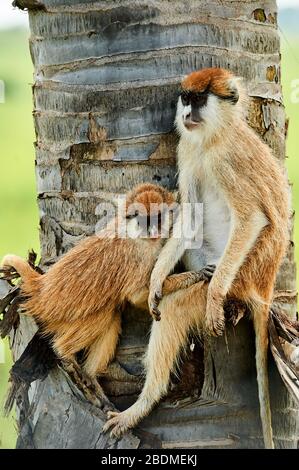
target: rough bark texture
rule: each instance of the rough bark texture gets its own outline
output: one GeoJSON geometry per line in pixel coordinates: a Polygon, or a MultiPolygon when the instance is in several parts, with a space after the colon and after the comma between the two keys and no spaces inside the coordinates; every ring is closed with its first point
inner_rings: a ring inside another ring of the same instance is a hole
{"type": "MultiPolygon", "coordinates": [[[[275,1],[192,0],[188,1],[147,1],[17,0],[15,5],[29,9],[31,35],[30,46],[35,69],[34,112],[37,139],[36,146],[36,166],[41,224],[42,263],[46,265],[65,252],[81,237],[92,233],[99,218],[96,214],[97,205],[114,193],[124,192],[137,183],[147,181],[157,182],[171,189],[176,187],[175,152],[176,138],[172,128],[180,78],[192,70],[210,66],[225,67],[246,78],[251,97],[249,122],[272,148],[277,158],[283,163],[285,152],[285,117],[281,94],[279,42],[275,1]]],[[[61,369],[56,369],[42,382],[35,382],[31,389],[28,403],[18,403],[23,417],[18,447],[108,448],[162,447],[167,448],[198,447],[247,448],[262,447],[255,372],[253,334],[250,322],[243,319],[235,330],[229,327],[224,338],[215,340],[205,345],[204,359],[198,345],[184,364],[181,383],[171,385],[171,394],[141,425],[142,431],[128,435],[118,442],[100,434],[105,415],[100,408],[87,402],[61,369]],[[201,377],[204,364],[204,385],[201,377]]],[[[145,348],[150,320],[144,313],[130,311],[125,314],[123,335],[116,358],[130,375],[118,376],[112,373],[102,384],[113,403],[122,410],[134,401],[142,384],[140,360],[145,348]]],[[[298,415],[276,371],[272,366],[271,381],[275,442],[277,447],[296,447],[298,436],[298,415]]],[[[292,243],[280,273],[277,289],[292,291],[296,288],[295,279],[294,248],[292,243]]],[[[32,335],[32,323],[23,319],[13,341],[13,352],[17,358],[32,335]]],[[[294,302],[283,307],[292,315],[296,312],[296,306],[294,302]]]]}

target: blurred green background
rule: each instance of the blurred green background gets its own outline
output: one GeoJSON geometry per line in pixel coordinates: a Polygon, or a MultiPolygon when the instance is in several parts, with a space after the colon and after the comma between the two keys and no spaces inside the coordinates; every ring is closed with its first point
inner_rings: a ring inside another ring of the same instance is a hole
{"type": "MultiPolygon", "coordinates": [[[[0,30],[0,80],[4,80],[6,87],[6,99],[4,104],[0,104],[0,217],[1,223],[0,246],[0,260],[6,253],[15,253],[25,257],[28,249],[34,248],[38,253],[39,249],[38,232],[38,216],[36,203],[34,157],[34,135],[32,115],[32,95],[31,91],[32,77],[32,67],[28,47],[28,33],[25,28],[0,30]]],[[[296,22],[294,22],[294,14],[290,13],[289,20],[283,15],[281,25],[284,35],[282,39],[282,76],[286,109],[287,115],[290,119],[289,136],[287,144],[287,163],[290,179],[294,183],[293,200],[295,209],[299,210],[299,103],[291,103],[292,81],[299,79],[299,33],[296,33],[299,22],[299,9],[296,22]]],[[[16,437],[16,431],[13,417],[3,418],[0,413],[0,448],[14,448],[16,437]]],[[[6,359],[5,364],[0,364],[0,401],[2,406],[7,387],[8,372],[11,364],[9,353],[6,346],[6,359]]],[[[297,219],[295,237],[297,241],[297,261],[299,261],[299,219],[297,219]]]]}

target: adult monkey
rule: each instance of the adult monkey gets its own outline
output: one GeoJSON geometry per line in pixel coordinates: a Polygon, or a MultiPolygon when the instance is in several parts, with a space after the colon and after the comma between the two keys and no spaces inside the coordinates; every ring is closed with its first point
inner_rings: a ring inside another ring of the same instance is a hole
{"type": "Polygon", "coordinates": [[[245,120],[246,96],[239,79],[225,69],[211,68],[191,73],[182,81],[182,92],[178,102],[176,122],[180,137],[178,150],[179,186],[181,203],[203,202],[203,245],[200,251],[186,250],[184,238],[171,238],[161,251],[151,276],[149,302],[150,312],[158,320],[161,312],[161,324],[154,324],[146,357],[147,376],[144,388],[138,400],[131,408],[120,414],[112,413],[105,429],[113,427],[113,433],[117,435],[134,426],[145,415],[167,390],[170,370],[175,366],[179,351],[184,344],[190,328],[203,328],[213,335],[221,335],[225,325],[223,304],[227,296],[244,301],[249,307],[252,313],[256,339],[256,356],[260,409],[265,448],[274,448],[272,429],[267,364],[269,307],[272,300],[276,275],[288,245],[288,230],[289,208],[287,181],[269,148],[248,125],[245,120]],[[164,280],[182,256],[187,269],[198,270],[207,264],[216,264],[216,270],[209,287],[202,285],[191,287],[183,296],[175,295],[163,300],[159,308],[164,280]],[[180,323],[175,319],[180,308],[180,323]]]}

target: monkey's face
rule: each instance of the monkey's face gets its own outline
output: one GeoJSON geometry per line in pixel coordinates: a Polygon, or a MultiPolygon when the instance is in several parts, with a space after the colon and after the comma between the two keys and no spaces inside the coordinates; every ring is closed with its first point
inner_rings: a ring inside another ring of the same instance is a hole
{"type": "Polygon", "coordinates": [[[211,69],[204,69],[200,71],[191,73],[182,82],[182,90],[178,101],[176,121],[178,129],[181,133],[186,132],[202,131],[209,127],[216,131],[217,126],[223,125],[223,121],[231,119],[234,111],[234,105],[240,100],[235,78],[228,70],[213,68],[211,69]]]}
{"type": "Polygon", "coordinates": [[[162,187],[148,183],[137,186],[128,196],[127,201],[126,217],[127,227],[127,235],[131,238],[138,238],[156,240],[160,240],[169,236],[169,232],[172,225],[173,213],[176,207],[174,196],[162,187]]]}
{"type": "Polygon", "coordinates": [[[178,112],[182,119],[185,128],[191,131],[199,126],[204,121],[205,115],[205,108],[207,108],[209,96],[207,89],[203,92],[196,92],[189,90],[183,90],[180,96],[178,106],[178,112]]]}
{"type": "Polygon", "coordinates": [[[161,212],[157,213],[150,214],[143,214],[136,210],[134,214],[126,216],[127,222],[127,233],[128,237],[134,239],[138,238],[147,239],[158,240],[161,238],[162,226],[162,216],[161,212]]]}

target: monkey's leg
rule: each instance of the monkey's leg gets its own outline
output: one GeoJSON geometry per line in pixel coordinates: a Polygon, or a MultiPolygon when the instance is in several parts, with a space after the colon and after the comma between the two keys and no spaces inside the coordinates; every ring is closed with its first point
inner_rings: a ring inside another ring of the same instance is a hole
{"type": "Polygon", "coordinates": [[[101,331],[98,339],[89,347],[86,360],[84,365],[84,369],[87,374],[91,377],[95,377],[95,376],[105,372],[109,363],[114,357],[119,337],[121,330],[121,317],[119,312],[115,312],[112,320],[106,331],[101,331]]]}
{"type": "Polygon", "coordinates": [[[256,350],[256,364],[257,374],[258,390],[260,406],[260,413],[262,425],[265,448],[270,449],[274,449],[273,436],[271,418],[270,396],[269,387],[268,362],[268,325],[269,309],[268,305],[262,305],[258,308],[255,308],[253,314],[253,320],[255,332],[256,350]]]}
{"type": "Polygon", "coordinates": [[[172,275],[167,277],[163,285],[163,295],[167,295],[175,292],[181,289],[185,289],[201,281],[209,281],[213,275],[216,267],[215,265],[209,265],[199,271],[190,271],[172,275]]]}
{"type": "MultiPolygon", "coordinates": [[[[198,271],[190,271],[172,275],[168,276],[164,282],[163,287],[162,296],[168,295],[182,289],[186,289],[201,281],[209,281],[212,277],[215,271],[216,267],[215,265],[207,265],[202,269],[198,271]]],[[[148,305],[147,301],[148,299],[148,290],[149,289],[145,288],[133,294],[129,299],[130,302],[138,307],[142,308],[147,309],[148,305]]],[[[162,297],[156,297],[157,303],[156,308],[160,302],[162,297]]],[[[154,320],[160,320],[160,313],[156,315],[154,320]]]]}
{"type": "Polygon", "coordinates": [[[138,422],[150,412],[153,407],[167,391],[171,371],[177,366],[180,351],[185,345],[190,328],[198,330],[202,327],[206,305],[207,283],[202,282],[164,298],[161,303],[161,310],[162,314],[160,322],[153,322],[149,343],[145,358],[146,378],[143,389],[138,399],[135,404],[125,411],[120,413],[112,412],[108,412],[108,420],[103,429],[105,433],[112,427],[111,434],[118,437],[122,435],[125,431],[137,425],[138,422]]]}
{"type": "Polygon", "coordinates": [[[156,321],[160,321],[161,313],[158,307],[163,295],[167,295],[175,292],[182,289],[186,289],[197,283],[201,281],[210,281],[215,271],[216,267],[215,265],[208,265],[199,271],[190,271],[178,274],[171,275],[167,277],[163,284],[163,288],[162,295],[158,295],[156,292],[152,306],[152,312],[156,321]]]}

